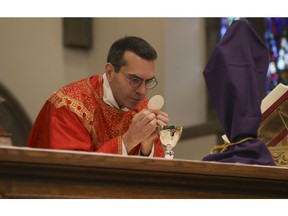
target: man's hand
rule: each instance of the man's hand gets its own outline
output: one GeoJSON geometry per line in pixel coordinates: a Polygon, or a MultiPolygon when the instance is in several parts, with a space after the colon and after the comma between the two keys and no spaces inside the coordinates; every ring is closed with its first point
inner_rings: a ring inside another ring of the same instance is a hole
{"type": "Polygon", "coordinates": [[[168,114],[162,111],[158,110],[153,110],[152,112],[155,114],[157,122],[157,126],[163,126],[168,125],[169,121],[169,119],[168,114]]]}
{"type": "Polygon", "coordinates": [[[123,134],[123,141],[125,145],[127,152],[130,152],[137,144],[141,143],[141,153],[145,155],[149,155],[151,152],[153,145],[154,138],[155,139],[158,135],[157,130],[157,126],[167,125],[169,121],[168,114],[164,112],[157,110],[151,110],[145,109],[139,112],[140,113],[135,114],[129,127],[129,128],[125,134],[123,134]]]}
{"type": "Polygon", "coordinates": [[[156,130],[157,125],[157,121],[155,113],[154,113],[149,110],[145,109],[134,115],[134,116],[128,130],[127,131],[123,136],[123,140],[126,147],[128,153],[133,147],[134,147],[138,144],[149,138],[156,130]]]}
{"type": "MultiPolygon", "coordinates": [[[[158,133],[156,129],[147,139],[141,142],[141,148],[140,148],[142,155],[146,155],[146,156],[150,155],[153,146],[153,142],[156,137],[157,139],[158,133]]],[[[154,113],[156,117],[156,122],[157,126],[163,126],[168,124],[169,122],[168,114],[164,112],[157,110],[149,110],[154,113]]]]}

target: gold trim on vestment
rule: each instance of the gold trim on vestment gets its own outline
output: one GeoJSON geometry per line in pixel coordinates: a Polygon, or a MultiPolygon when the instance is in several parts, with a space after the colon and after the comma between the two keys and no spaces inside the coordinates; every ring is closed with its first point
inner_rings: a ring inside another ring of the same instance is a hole
{"type": "Polygon", "coordinates": [[[93,119],[93,115],[85,108],[84,104],[69,96],[64,94],[60,91],[56,91],[49,99],[49,100],[57,109],[62,107],[65,106],[71,111],[77,115],[80,119],[83,119],[83,122],[85,127],[89,132],[93,130],[93,123],[92,125],[93,119]]]}

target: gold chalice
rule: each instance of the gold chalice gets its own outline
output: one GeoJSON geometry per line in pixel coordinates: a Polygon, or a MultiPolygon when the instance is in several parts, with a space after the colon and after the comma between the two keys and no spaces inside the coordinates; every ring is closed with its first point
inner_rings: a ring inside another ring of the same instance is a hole
{"type": "Polygon", "coordinates": [[[173,159],[174,157],[174,152],[172,151],[173,147],[175,147],[179,140],[182,134],[182,128],[181,126],[173,125],[168,125],[164,126],[159,126],[158,129],[160,140],[165,149],[165,158],[169,159],[173,159]]]}

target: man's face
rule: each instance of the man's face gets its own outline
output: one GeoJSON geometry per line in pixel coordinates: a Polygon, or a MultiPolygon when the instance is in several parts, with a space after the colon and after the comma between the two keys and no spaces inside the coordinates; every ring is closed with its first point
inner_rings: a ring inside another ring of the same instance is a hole
{"type": "Polygon", "coordinates": [[[146,60],[141,58],[132,52],[126,51],[124,54],[124,59],[126,60],[127,64],[121,67],[118,73],[115,72],[113,67],[109,62],[106,66],[106,73],[115,99],[120,108],[125,107],[132,110],[136,109],[140,101],[145,97],[147,93],[147,89],[145,87],[145,81],[152,79],[155,75],[155,62],[146,60]],[[136,88],[132,88],[129,84],[129,78],[139,78],[144,80],[140,86],[136,88]]]}

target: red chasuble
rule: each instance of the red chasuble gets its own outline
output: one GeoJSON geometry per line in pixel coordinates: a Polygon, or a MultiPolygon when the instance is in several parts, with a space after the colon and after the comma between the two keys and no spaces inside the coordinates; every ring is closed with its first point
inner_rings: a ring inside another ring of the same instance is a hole
{"type": "MultiPolygon", "coordinates": [[[[89,151],[93,151],[116,154],[122,154],[122,136],[128,129],[134,114],[147,107],[148,99],[143,99],[136,110],[124,111],[110,107],[103,100],[103,80],[102,75],[96,75],[89,78],[84,79],[70,84],[53,93],[43,106],[35,121],[27,142],[27,146],[31,147],[72,150],[89,151]]],[[[154,139],[154,157],[164,157],[164,152],[161,144],[159,138],[154,139]]],[[[132,155],[138,155],[140,150],[140,143],[127,154],[132,155]]]]}

